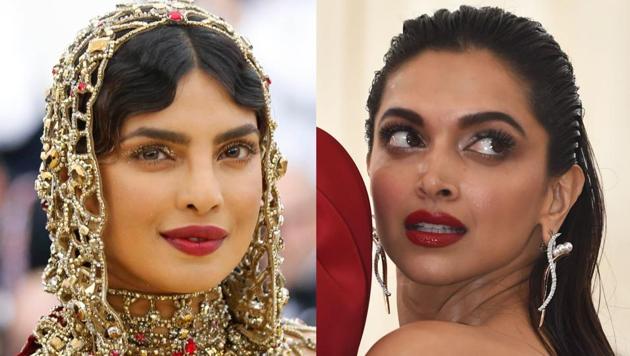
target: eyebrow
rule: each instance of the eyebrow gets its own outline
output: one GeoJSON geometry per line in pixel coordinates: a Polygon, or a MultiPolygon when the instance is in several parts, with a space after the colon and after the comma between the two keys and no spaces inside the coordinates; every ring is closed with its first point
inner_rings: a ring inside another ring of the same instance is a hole
{"type": "Polygon", "coordinates": [[[256,126],[252,124],[246,124],[229,130],[223,133],[216,136],[214,140],[213,139],[214,144],[218,144],[237,138],[243,137],[248,135],[254,133],[260,136],[260,132],[256,126]]]}
{"type": "MultiPolygon", "coordinates": [[[[489,111],[487,112],[482,112],[469,114],[462,116],[459,120],[459,124],[460,128],[466,128],[490,121],[500,121],[508,124],[518,131],[522,136],[526,137],[525,131],[522,127],[514,118],[507,114],[502,112],[489,111]]],[[[409,109],[398,107],[394,107],[386,110],[381,117],[381,122],[388,117],[394,117],[402,119],[416,125],[420,126],[424,126],[424,120],[421,115],[414,111],[409,109]]]]}
{"type": "Polygon", "coordinates": [[[156,139],[174,143],[182,145],[190,143],[190,138],[186,135],[179,133],[173,131],[153,128],[145,127],[140,127],[122,138],[121,141],[122,142],[131,138],[136,137],[144,137],[156,139]]]}
{"type": "Polygon", "coordinates": [[[460,128],[466,128],[490,121],[500,121],[508,124],[518,131],[522,136],[526,137],[525,131],[522,127],[514,118],[507,114],[502,112],[494,112],[482,112],[470,114],[464,116],[460,118],[459,123],[460,128]]]}
{"type": "MultiPolygon", "coordinates": [[[[147,127],[140,127],[122,138],[121,142],[134,137],[144,137],[156,139],[182,145],[189,144],[191,140],[189,136],[184,134],[173,131],[147,127]]],[[[243,137],[253,133],[260,135],[258,128],[252,124],[246,124],[226,131],[216,136],[213,141],[214,144],[218,144],[237,138],[243,137]]]]}
{"type": "Polygon", "coordinates": [[[389,117],[394,117],[403,119],[411,123],[419,126],[423,126],[423,119],[419,114],[412,110],[398,107],[394,107],[386,110],[381,117],[381,123],[385,119],[389,117]]]}

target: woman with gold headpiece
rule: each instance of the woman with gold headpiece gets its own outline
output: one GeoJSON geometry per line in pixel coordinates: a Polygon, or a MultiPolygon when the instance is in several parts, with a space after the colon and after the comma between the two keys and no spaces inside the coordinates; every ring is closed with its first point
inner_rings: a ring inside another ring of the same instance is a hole
{"type": "Polygon", "coordinates": [[[313,329],[298,322],[281,319],[281,310],[289,298],[280,270],[282,209],[275,183],[287,168],[273,139],[275,124],[270,115],[269,80],[252,55],[252,47],[228,24],[187,1],[148,1],[120,5],[112,12],[93,20],[76,38],[53,69],[54,82],[47,98],[47,110],[44,122],[42,162],[35,187],[48,217],[47,227],[52,241],[51,256],[43,277],[46,290],[56,295],[62,304],[40,320],[21,354],[168,355],[252,355],[305,354],[314,350],[313,329]]]}

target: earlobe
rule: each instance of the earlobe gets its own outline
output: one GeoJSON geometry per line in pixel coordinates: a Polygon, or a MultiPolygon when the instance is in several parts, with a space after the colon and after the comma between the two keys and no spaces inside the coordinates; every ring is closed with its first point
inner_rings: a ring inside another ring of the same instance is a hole
{"type": "Polygon", "coordinates": [[[570,169],[561,176],[554,179],[550,184],[548,193],[548,197],[544,205],[544,210],[541,218],[542,234],[543,241],[547,244],[552,234],[558,232],[566,217],[581,193],[584,185],[585,178],[583,170],[577,165],[573,165],[570,169]]]}

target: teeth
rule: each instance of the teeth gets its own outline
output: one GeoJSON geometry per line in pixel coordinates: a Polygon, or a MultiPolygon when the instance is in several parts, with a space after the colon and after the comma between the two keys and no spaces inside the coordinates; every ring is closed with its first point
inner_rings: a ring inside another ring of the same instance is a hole
{"type": "Polygon", "coordinates": [[[465,229],[461,228],[457,228],[449,226],[443,225],[439,225],[427,223],[420,223],[412,226],[412,228],[418,231],[430,233],[464,233],[465,229]]]}
{"type": "Polygon", "coordinates": [[[201,238],[195,237],[191,237],[187,239],[190,241],[195,242],[202,242],[206,240],[201,238]]]}

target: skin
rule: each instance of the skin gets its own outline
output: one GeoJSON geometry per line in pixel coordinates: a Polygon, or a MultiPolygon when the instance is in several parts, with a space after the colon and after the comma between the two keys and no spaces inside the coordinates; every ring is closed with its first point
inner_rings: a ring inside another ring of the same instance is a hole
{"type": "Polygon", "coordinates": [[[551,177],[546,173],[548,134],[534,116],[527,97],[527,85],[499,58],[487,50],[472,49],[460,52],[427,50],[410,59],[389,76],[375,121],[374,145],[367,160],[376,219],[376,227],[385,250],[397,267],[398,314],[401,327],[379,341],[370,351],[371,355],[413,353],[414,348],[446,355],[468,353],[492,355],[515,354],[547,354],[529,321],[527,309],[528,280],[534,260],[540,256],[540,242],[548,242],[551,233],[557,231],[577,198],[585,180],[581,169],[576,165],[560,177],[551,177]],[[468,228],[463,238],[454,244],[439,248],[428,248],[413,244],[406,238],[404,220],[409,214],[420,209],[451,214],[468,228]],[[510,116],[516,125],[510,125],[493,114],[489,120],[462,126],[465,117],[484,112],[498,112],[510,116]],[[489,130],[501,131],[501,136],[509,136],[513,146],[498,138],[478,136],[489,130]],[[396,127],[388,135],[379,134],[387,127],[396,127]]]}
{"type": "MultiPolygon", "coordinates": [[[[135,115],[124,122],[121,132],[122,141],[112,156],[100,160],[100,167],[108,216],[104,237],[110,287],[153,293],[187,293],[211,289],[216,286],[230,273],[243,257],[251,241],[258,217],[262,192],[261,158],[258,147],[260,139],[254,111],[237,105],[218,81],[196,68],[183,77],[178,84],[174,102],[162,111],[135,115]],[[228,236],[217,250],[208,255],[199,257],[188,255],[174,248],[161,236],[161,232],[190,225],[215,225],[227,231],[228,236]],[[142,128],[174,133],[181,137],[181,141],[141,134],[142,128]],[[225,134],[236,134],[226,139],[225,134]]],[[[118,304],[114,297],[112,304],[118,304]]]]}
{"type": "MultiPolygon", "coordinates": [[[[174,102],[162,111],[133,116],[126,120],[121,129],[122,142],[113,155],[99,161],[108,216],[104,237],[110,287],[158,294],[185,293],[208,290],[216,286],[231,273],[244,256],[252,239],[261,206],[262,188],[261,156],[259,149],[260,139],[254,111],[237,105],[221,84],[204,72],[194,69],[179,81],[174,102]],[[230,233],[218,249],[209,255],[201,257],[189,256],[171,246],[161,237],[160,232],[190,225],[216,225],[230,233]],[[133,134],[142,127],[173,132],[187,139],[185,144],[133,134]],[[149,147],[162,144],[164,152],[149,147]],[[134,157],[140,147],[144,147],[140,156],[134,157]],[[220,138],[231,133],[229,140],[220,138]]],[[[159,302],[155,305],[162,315],[171,315],[175,307],[168,302],[159,302]]],[[[131,313],[146,313],[147,301],[141,300],[130,306],[131,313]]],[[[122,298],[109,295],[108,300],[115,309],[122,310],[122,298]]],[[[197,312],[198,302],[192,302],[193,312],[197,312]]],[[[304,350],[304,355],[315,355],[310,350],[304,350]]],[[[308,337],[315,339],[314,333],[306,333],[308,337]]]]}

